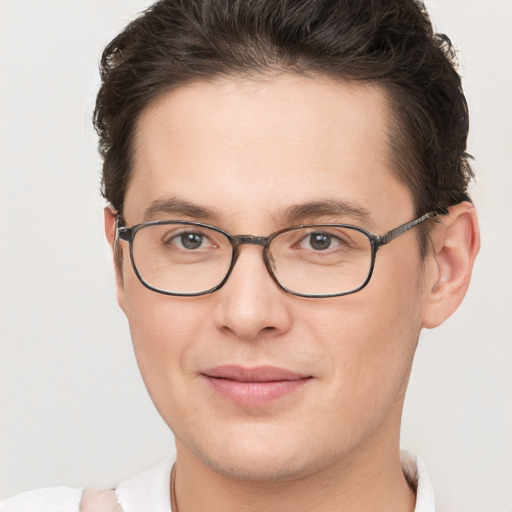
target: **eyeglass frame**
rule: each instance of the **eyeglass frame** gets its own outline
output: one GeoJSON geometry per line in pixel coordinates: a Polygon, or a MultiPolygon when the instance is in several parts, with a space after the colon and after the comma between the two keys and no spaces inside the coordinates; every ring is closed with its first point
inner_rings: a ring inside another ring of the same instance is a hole
{"type": "Polygon", "coordinates": [[[160,220],[141,223],[129,227],[121,226],[122,219],[120,215],[116,216],[115,249],[120,239],[129,243],[131,265],[139,281],[147,288],[157,293],[172,296],[188,297],[206,295],[217,291],[226,283],[232,272],[239,256],[241,245],[257,245],[263,247],[263,259],[267,270],[272,279],[282,290],[295,296],[310,298],[328,298],[348,295],[358,292],[367,286],[373,274],[377,252],[380,247],[389,243],[395,239],[426,220],[435,218],[441,214],[445,215],[449,212],[443,211],[432,211],[388,231],[382,235],[375,234],[361,227],[349,224],[332,223],[306,224],[281,229],[267,236],[259,236],[246,234],[238,235],[233,235],[222,229],[206,223],[184,220],[160,220]],[[316,227],[337,227],[353,229],[365,235],[369,240],[371,248],[371,258],[370,267],[366,279],[359,287],[345,292],[325,294],[313,294],[296,292],[289,289],[280,283],[271,266],[269,255],[269,248],[272,241],[278,236],[283,233],[306,228],[314,228],[316,227]],[[173,292],[157,288],[146,282],[140,273],[134,260],[133,251],[133,241],[137,232],[148,226],[163,225],[167,224],[188,225],[207,228],[222,234],[228,239],[232,248],[232,254],[230,264],[225,276],[218,285],[201,292],[173,292]]]}

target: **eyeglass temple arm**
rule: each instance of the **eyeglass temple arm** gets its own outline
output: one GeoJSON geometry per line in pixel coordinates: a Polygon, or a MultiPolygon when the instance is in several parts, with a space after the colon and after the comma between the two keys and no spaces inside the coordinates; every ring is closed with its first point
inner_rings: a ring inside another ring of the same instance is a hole
{"type": "Polygon", "coordinates": [[[434,218],[441,214],[445,215],[449,212],[445,211],[440,212],[430,212],[424,215],[419,218],[404,224],[392,230],[377,238],[378,246],[387,244],[399,236],[403,234],[412,228],[428,219],[434,218]]]}
{"type": "Polygon", "coordinates": [[[119,215],[116,216],[115,225],[115,232],[114,247],[118,245],[120,236],[119,233],[119,232],[121,225],[121,219],[119,215]]]}
{"type": "Polygon", "coordinates": [[[124,221],[120,215],[117,215],[115,223],[115,236],[114,245],[116,248],[120,240],[124,240],[129,242],[131,238],[132,234],[131,228],[124,227],[123,225],[124,221]]]}

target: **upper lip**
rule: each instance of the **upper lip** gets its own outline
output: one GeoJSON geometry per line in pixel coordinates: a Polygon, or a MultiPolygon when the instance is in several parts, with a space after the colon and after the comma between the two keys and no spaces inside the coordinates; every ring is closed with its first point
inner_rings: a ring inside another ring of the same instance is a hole
{"type": "Polygon", "coordinates": [[[208,377],[227,379],[242,382],[268,382],[283,381],[300,380],[310,377],[307,375],[301,374],[282,368],[270,366],[262,366],[250,368],[234,365],[225,365],[207,369],[202,373],[208,377]]]}

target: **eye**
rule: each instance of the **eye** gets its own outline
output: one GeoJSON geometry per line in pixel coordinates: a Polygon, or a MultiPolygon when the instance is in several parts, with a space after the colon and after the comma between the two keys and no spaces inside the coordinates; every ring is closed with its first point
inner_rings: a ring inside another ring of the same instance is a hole
{"type": "Polygon", "coordinates": [[[320,232],[316,232],[310,234],[308,238],[309,245],[315,250],[325,250],[331,247],[332,242],[333,242],[331,234],[320,232]]]}
{"type": "Polygon", "coordinates": [[[173,246],[176,248],[181,250],[192,251],[199,249],[203,249],[212,245],[212,243],[207,235],[201,232],[189,231],[184,231],[177,233],[170,233],[163,239],[164,245],[169,247],[173,246]]]}
{"type": "Polygon", "coordinates": [[[323,251],[339,246],[342,242],[339,238],[327,232],[323,232],[317,231],[308,234],[300,243],[304,248],[311,249],[315,251],[323,251]]]}
{"type": "Polygon", "coordinates": [[[179,241],[182,246],[187,249],[191,250],[200,248],[203,243],[204,239],[203,235],[196,233],[182,233],[179,237],[179,241]]]}

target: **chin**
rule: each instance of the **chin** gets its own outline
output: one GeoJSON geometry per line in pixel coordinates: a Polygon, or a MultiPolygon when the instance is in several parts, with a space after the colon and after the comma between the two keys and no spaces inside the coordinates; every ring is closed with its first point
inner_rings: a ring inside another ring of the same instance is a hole
{"type": "Polygon", "coordinates": [[[188,442],[188,448],[202,464],[223,477],[235,480],[259,482],[272,482],[296,480],[316,472],[329,456],[328,454],[315,454],[311,444],[303,437],[296,438],[288,432],[288,436],[272,434],[269,432],[256,432],[252,429],[248,428],[246,433],[237,435],[210,437],[207,444],[188,442]]]}
{"type": "Polygon", "coordinates": [[[197,454],[205,465],[218,474],[228,479],[251,482],[279,482],[296,480],[307,476],[309,472],[299,461],[293,458],[283,459],[275,456],[269,457],[255,456],[237,457],[235,460],[223,458],[214,460],[197,454]]]}

